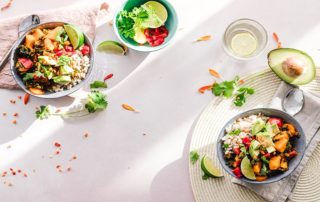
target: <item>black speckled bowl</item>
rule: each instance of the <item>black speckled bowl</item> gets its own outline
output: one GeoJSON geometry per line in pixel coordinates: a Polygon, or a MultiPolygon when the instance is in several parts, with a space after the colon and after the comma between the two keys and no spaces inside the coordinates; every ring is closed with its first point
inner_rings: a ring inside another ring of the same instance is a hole
{"type": "Polygon", "coordinates": [[[244,117],[255,114],[262,113],[267,116],[272,117],[277,117],[282,119],[286,122],[291,123],[295,126],[301,137],[294,139],[293,146],[296,148],[298,155],[292,159],[288,163],[289,168],[286,172],[280,173],[271,177],[264,181],[256,181],[248,179],[244,177],[239,178],[241,181],[253,184],[266,184],[276,182],[286,177],[292,173],[300,163],[305,151],[306,144],[306,140],[304,132],[301,126],[295,118],[288,114],[282,111],[274,109],[268,108],[258,108],[247,111],[243,112],[230,119],[225,125],[221,131],[218,138],[217,150],[218,158],[223,168],[231,175],[234,177],[236,176],[233,173],[231,168],[227,165],[225,160],[223,151],[221,138],[225,135],[225,129],[228,125],[233,123],[237,118],[244,117]]]}
{"type": "Polygon", "coordinates": [[[65,90],[58,92],[50,92],[46,91],[44,95],[38,95],[34,94],[27,89],[23,82],[21,77],[18,73],[15,67],[15,65],[17,61],[17,49],[19,45],[23,44],[25,40],[25,36],[32,30],[38,28],[42,29],[43,28],[54,28],[58,26],[64,26],[62,25],[67,24],[69,23],[61,22],[48,22],[46,23],[40,24],[34,27],[21,36],[14,45],[13,50],[11,54],[10,63],[11,72],[15,80],[20,87],[26,92],[34,96],[44,98],[57,98],[65,96],[70,94],[78,90],[85,84],[91,73],[93,68],[94,60],[94,53],[92,44],[90,40],[86,34],[84,33],[85,44],[87,44],[90,48],[90,55],[89,57],[90,61],[90,65],[87,72],[86,76],[81,82],[70,89],[69,90],[65,90]]]}

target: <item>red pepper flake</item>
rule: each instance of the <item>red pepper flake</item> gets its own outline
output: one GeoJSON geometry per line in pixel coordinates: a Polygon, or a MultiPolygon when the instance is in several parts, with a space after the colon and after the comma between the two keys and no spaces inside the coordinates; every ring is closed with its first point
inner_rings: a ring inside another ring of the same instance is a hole
{"type": "Polygon", "coordinates": [[[18,96],[18,99],[21,100],[22,98],[22,96],[18,96]]]}
{"type": "Polygon", "coordinates": [[[113,74],[111,74],[113,73],[109,74],[104,77],[104,81],[105,81],[113,77],[113,74]]]}
{"type": "Polygon", "coordinates": [[[56,168],[57,169],[61,168],[61,165],[57,165],[56,168]]]}
{"type": "Polygon", "coordinates": [[[127,104],[122,104],[122,108],[129,111],[137,112],[139,111],[137,111],[131,106],[127,104]]]}
{"type": "Polygon", "coordinates": [[[14,100],[10,100],[10,103],[15,104],[17,102],[14,100]]]}
{"type": "Polygon", "coordinates": [[[13,169],[11,168],[8,170],[13,171],[13,169]]]}
{"type": "Polygon", "coordinates": [[[281,43],[277,34],[277,33],[274,32],[273,35],[273,37],[275,41],[277,44],[277,48],[282,48],[282,43],[281,43]]]}
{"type": "Polygon", "coordinates": [[[9,187],[12,187],[13,185],[10,181],[8,184],[9,187]]]}
{"type": "Polygon", "coordinates": [[[9,0],[2,8],[1,6],[1,11],[3,11],[11,7],[11,5],[13,1],[14,0],[9,0]]]}
{"type": "Polygon", "coordinates": [[[30,98],[30,94],[26,93],[25,93],[23,101],[24,105],[28,104],[30,98]]]}
{"type": "Polygon", "coordinates": [[[67,170],[69,173],[71,171],[71,167],[68,167],[67,170]]]}
{"type": "Polygon", "coordinates": [[[2,115],[5,116],[8,114],[5,112],[3,112],[2,115]]]}
{"type": "Polygon", "coordinates": [[[17,124],[17,121],[15,120],[12,121],[13,124],[17,124]]]}
{"type": "Polygon", "coordinates": [[[24,177],[28,177],[27,173],[24,173],[23,175],[24,177]]]}
{"type": "Polygon", "coordinates": [[[56,147],[61,147],[61,144],[57,142],[55,142],[54,145],[56,147]]]}
{"type": "Polygon", "coordinates": [[[58,155],[60,154],[60,151],[58,150],[56,150],[55,154],[58,155]]]}
{"type": "Polygon", "coordinates": [[[7,175],[7,171],[5,171],[2,173],[2,177],[5,177],[7,175]]]}
{"type": "Polygon", "coordinates": [[[213,85],[211,84],[212,85],[207,85],[199,88],[198,91],[198,92],[203,94],[205,91],[210,90],[211,90],[213,85]]]}
{"type": "Polygon", "coordinates": [[[16,117],[19,115],[19,114],[17,112],[12,115],[16,117]]]}
{"type": "Polygon", "coordinates": [[[70,161],[78,159],[76,158],[78,157],[74,155],[70,160],[70,161]]]}
{"type": "Polygon", "coordinates": [[[217,71],[213,69],[210,69],[208,70],[211,75],[217,78],[221,78],[221,76],[217,71]]]}
{"type": "Polygon", "coordinates": [[[87,133],[86,132],[83,136],[83,138],[88,138],[89,134],[87,133]]]}
{"type": "Polygon", "coordinates": [[[109,22],[108,20],[108,24],[111,28],[113,25],[113,20],[110,20],[109,22]]]}
{"type": "Polygon", "coordinates": [[[13,170],[12,175],[16,175],[16,171],[15,173],[13,170]]]}
{"type": "Polygon", "coordinates": [[[20,173],[22,172],[21,169],[18,169],[17,172],[20,173]]]}
{"type": "Polygon", "coordinates": [[[197,39],[196,42],[205,41],[207,41],[211,39],[213,37],[210,35],[204,35],[206,36],[202,36],[197,39]]]}

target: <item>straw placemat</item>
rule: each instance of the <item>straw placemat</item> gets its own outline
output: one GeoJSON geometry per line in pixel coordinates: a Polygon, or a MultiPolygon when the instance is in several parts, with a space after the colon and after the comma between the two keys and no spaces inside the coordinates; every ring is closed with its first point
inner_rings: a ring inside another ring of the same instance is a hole
{"type": "MultiPolygon", "coordinates": [[[[230,118],[239,113],[254,108],[268,106],[274,95],[281,81],[274,73],[269,70],[266,70],[244,77],[245,85],[252,87],[256,90],[255,94],[249,97],[245,105],[241,108],[233,107],[232,100],[215,97],[211,103],[207,106],[199,118],[193,132],[190,147],[190,151],[197,150],[201,157],[206,155],[213,159],[218,167],[223,171],[216,154],[216,143],[218,134],[224,125],[230,118]]],[[[231,176],[224,171],[224,177],[214,179],[202,180],[203,173],[200,167],[199,159],[195,165],[189,164],[189,168],[191,183],[196,201],[201,202],[230,202],[234,201],[241,202],[255,202],[264,201],[264,199],[247,189],[231,182],[231,176]]],[[[318,177],[320,157],[320,145],[318,145],[313,155],[309,160],[300,177],[289,200],[290,201],[320,201],[320,181],[318,177]]],[[[315,80],[302,88],[308,90],[316,92],[320,92],[320,68],[317,68],[317,76],[315,80]]]]}

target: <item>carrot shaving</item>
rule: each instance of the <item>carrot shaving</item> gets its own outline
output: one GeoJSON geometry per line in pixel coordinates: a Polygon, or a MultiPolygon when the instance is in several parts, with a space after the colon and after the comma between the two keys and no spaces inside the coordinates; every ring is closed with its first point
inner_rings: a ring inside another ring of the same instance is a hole
{"type": "Polygon", "coordinates": [[[198,89],[198,92],[203,94],[205,91],[210,90],[211,90],[213,85],[211,84],[212,85],[207,85],[202,87],[198,89]]]}
{"type": "Polygon", "coordinates": [[[122,108],[126,110],[131,111],[137,112],[136,109],[135,109],[131,106],[126,104],[122,104],[122,108]]]}
{"type": "Polygon", "coordinates": [[[204,35],[206,36],[202,36],[197,39],[196,42],[205,41],[207,41],[211,39],[212,38],[211,35],[204,35]]]}
{"type": "Polygon", "coordinates": [[[221,78],[221,75],[216,71],[212,69],[210,69],[208,70],[211,75],[217,78],[221,78]]]}
{"type": "Polygon", "coordinates": [[[273,38],[277,44],[278,49],[279,48],[282,48],[282,44],[279,39],[278,35],[274,32],[273,34],[273,38]]]}
{"type": "Polygon", "coordinates": [[[3,11],[11,7],[13,0],[9,0],[8,4],[7,2],[2,8],[1,6],[1,11],[3,11]]]}
{"type": "Polygon", "coordinates": [[[24,96],[23,102],[25,106],[29,101],[30,95],[30,94],[26,93],[24,96]]]}

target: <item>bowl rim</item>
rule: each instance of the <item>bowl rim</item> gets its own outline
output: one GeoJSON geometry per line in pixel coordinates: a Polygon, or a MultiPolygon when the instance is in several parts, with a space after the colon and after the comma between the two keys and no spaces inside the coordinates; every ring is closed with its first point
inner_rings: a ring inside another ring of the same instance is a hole
{"type": "Polygon", "coordinates": [[[306,144],[306,140],[304,131],[300,124],[294,117],[287,113],[283,111],[277,109],[271,108],[255,108],[248,110],[244,111],[237,114],[227,121],[220,131],[217,140],[216,150],[219,161],[224,170],[233,177],[236,177],[232,172],[230,167],[225,164],[225,160],[223,156],[221,139],[224,135],[225,129],[231,122],[247,113],[251,114],[255,114],[262,111],[271,111],[271,113],[279,113],[283,115],[288,117],[293,120],[295,127],[297,127],[300,132],[301,138],[303,135],[303,143],[302,147],[303,147],[302,151],[299,156],[294,157],[299,159],[298,160],[297,164],[293,167],[291,171],[287,171],[281,174],[279,174],[273,177],[268,179],[265,181],[256,181],[245,178],[246,177],[236,178],[241,181],[252,184],[268,184],[273,183],[279,181],[288,176],[293,172],[294,172],[299,165],[300,165],[301,161],[305,154],[306,144]]]}
{"type": "MultiPolygon", "coordinates": [[[[113,28],[115,33],[117,37],[123,44],[132,49],[141,52],[152,52],[157,51],[165,47],[175,38],[178,27],[179,21],[177,13],[175,9],[171,3],[169,1],[165,0],[160,0],[162,1],[169,5],[170,5],[171,9],[172,7],[171,12],[172,12],[175,19],[176,19],[176,23],[177,25],[173,32],[173,36],[171,37],[169,41],[166,41],[162,44],[158,46],[151,47],[143,45],[141,46],[137,45],[133,45],[127,42],[122,39],[117,26],[117,15],[118,15],[120,11],[122,11],[125,6],[129,1],[130,0],[126,0],[118,7],[114,13],[113,20],[113,28]]],[[[153,0],[151,1],[155,1],[159,2],[159,0],[153,0]]]]}
{"type": "Polygon", "coordinates": [[[15,70],[14,71],[16,61],[15,54],[16,51],[18,47],[23,41],[28,33],[33,30],[39,27],[44,27],[49,26],[53,24],[57,24],[56,26],[68,24],[72,24],[71,23],[60,21],[49,21],[51,22],[47,22],[41,23],[35,26],[31,26],[23,35],[19,37],[15,43],[13,45],[12,51],[10,57],[10,71],[16,82],[19,86],[22,89],[27,93],[33,96],[41,98],[58,98],[66,96],[80,89],[88,80],[94,68],[94,52],[92,43],[90,39],[87,34],[83,32],[86,46],[87,45],[89,45],[90,49],[90,54],[89,56],[90,64],[87,72],[85,78],[80,81],[80,83],[76,84],[76,85],[69,89],[56,92],[53,92],[49,94],[38,95],[34,94],[28,90],[15,70]]]}

